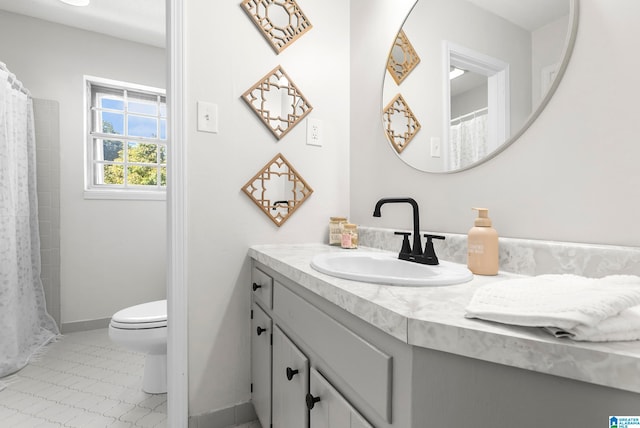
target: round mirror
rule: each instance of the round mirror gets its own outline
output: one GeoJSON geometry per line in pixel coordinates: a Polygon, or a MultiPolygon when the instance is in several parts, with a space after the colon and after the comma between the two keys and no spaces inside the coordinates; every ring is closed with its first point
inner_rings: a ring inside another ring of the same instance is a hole
{"type": "Polygon", "coordinates": [[[408,165],[425,172],[448,173],[469,169],[493,157],[518,138],[538,116],[554,92],[567,65],[577,32],[578,0],[418,0],[409,14],[391,47],[383,87],[383,124],[386,135],[396,154],[408,165]]]}

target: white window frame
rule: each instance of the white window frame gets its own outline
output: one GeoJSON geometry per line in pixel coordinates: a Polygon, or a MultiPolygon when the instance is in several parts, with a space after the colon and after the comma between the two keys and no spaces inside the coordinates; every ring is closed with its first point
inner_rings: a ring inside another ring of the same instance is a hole
{"type": "MultiPolygon", "coordinates": [[[[122,90],[125,94],[125,105],[124,109],[125,123],[124,135],[113,135],[114,139],[123,140],[125,152],[128,142],[150,142],[165,147],[165,157],[168,151],[168,128],[166,139],[152,139],[128,136],[126,130],[126,122],[128,113],[126,106],[126,95],[128,91],[147,94],[162,97],[163,103],[166,107],[166,93],[165,89],[85,75],[84,80],[84,110],[85,160],[84,173],[85,180],[84,199],[119,199],[142,200],[166,200],[166,186],[149,186],[133,185],[126,182],[126,171],[125,175],[125,184],[121,185],[98,184],[94,183],[94,168],[98,162],[104,162],[103,158],[98,160],[94,142],[96,138],[108,137],[112,135],[93,131],[92,126],[95,106],[92,105],[92,86],[122,90]]],[[[125,158],[124,170],[127,170],[128,163],[125,158]]]]}

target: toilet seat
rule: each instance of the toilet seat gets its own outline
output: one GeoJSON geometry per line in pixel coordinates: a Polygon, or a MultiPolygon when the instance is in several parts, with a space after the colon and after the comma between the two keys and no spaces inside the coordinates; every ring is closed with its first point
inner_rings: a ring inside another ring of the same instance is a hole
{"type": "Polygon", "coordinates": [[[111,321],[110,326],[114,328],[133,330],[142,329],[167,328],[167,307],[166,300],[160,300],[158,301],[150,302],[126,308],[114,314],[111,321]]]}

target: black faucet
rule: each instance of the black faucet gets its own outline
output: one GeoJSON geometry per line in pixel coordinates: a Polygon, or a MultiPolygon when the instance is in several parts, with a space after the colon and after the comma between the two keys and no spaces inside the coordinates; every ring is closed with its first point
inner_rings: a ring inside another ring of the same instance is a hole
{"type": "Polygon", "coordinates": [[[420,236],[419,217],[419,210],[417,202],[411,198],[383,198],[376,203],[373,214],[374,217],[381,217],[381,206],[387,203],[407,203],[411,205],[413,210],[413,244],[412,249],[407,238],[410,233],[404,232],[395,232],[395,234],[404,236],[402,247],[398,257],[400,259],[424,264],[435,265],[440,264],[433,248],[432,238],[441,239],[445,239],[444,237],[433,235],[425,235],[427,238],[427,244],[423,253],[420,236]]]}

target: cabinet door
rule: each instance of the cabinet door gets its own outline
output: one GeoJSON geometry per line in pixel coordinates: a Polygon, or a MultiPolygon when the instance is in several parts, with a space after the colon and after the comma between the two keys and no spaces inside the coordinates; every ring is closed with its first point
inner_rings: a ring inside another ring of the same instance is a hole
{"type": "Polygon", "coordinates": [[[252,401],[257,415],[260,422],[263,427],[269,427],[271,423],[271,378],[272,356],[271,342],[272,328],[272,322],[269,316],[257,305],[253,302],[252,307],[251,334],[251,368],[252,390],[252,401]]]}
{"type": "Polygon", "coordinates": [[[303,428],[309,426],[308,417],[309,413],[306,406],[305,400],[309,385],[308,359],[296,346],[278,327],[274,325],[273,338],[273,394],[272,398],[273,406],[273,428],[288,428],[295,427],[303,428]]]}
{"type": "Polygon", "coordinates": [[[316,369],[310,368],[310,392],[307,396],[306,400],[310,413],[310,428],[373,428],[346,400],[316,369]]]}

